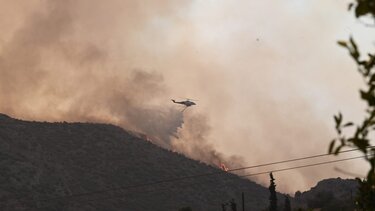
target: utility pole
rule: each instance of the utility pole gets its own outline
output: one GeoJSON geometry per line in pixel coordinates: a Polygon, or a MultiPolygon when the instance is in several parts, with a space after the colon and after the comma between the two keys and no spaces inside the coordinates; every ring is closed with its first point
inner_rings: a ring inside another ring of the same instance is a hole
{"type": "Polygon", "coordinates": [[[242,211],[245,211],[245,207],[244,196],[244,192],[242,192],[242,211]]]}

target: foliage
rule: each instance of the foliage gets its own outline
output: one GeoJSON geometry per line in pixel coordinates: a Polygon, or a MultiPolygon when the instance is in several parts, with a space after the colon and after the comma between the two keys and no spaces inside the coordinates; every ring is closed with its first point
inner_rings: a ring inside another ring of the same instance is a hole
{"type": "Polygon", "coordinates": [[[374,69],[375,65],[375,54],[368,54],[368,60],[362,60],[356,43],[351,37],[349,42],[339,41],[338,44],[348,49],[350,54],[358,66],[358,70],[365,80],[367,88],[364,90],[360,90],[361,99],[367,102],[366,115],[363,121],[357,125],[354,134],[348,137],[346,137],[343,131],[346,127],[352,127],[356,125],[352,122],[348,122],[344,123],[342,114],[340,113],[334,116],[336,130],[338,134],[338,137],[332,141],[329,147],[329,152],[337,155],[343,147],[349,147],[358,148],[364,155],[366,160],[370,165],[370,169],[367,176],[367,179],[370,183],[375,181],[374,175],[375,157],[374,159],[375,148],[370,147],[369,133],[375,130],[375,73],[374,69]],[[338,143],[339,141],[339,145],[335,145],[338,143]]]}
{"type": "MultiPolygon", "coordinates": [[[[369,163],[370,167],[366,178],[363,182],[358,178],[360,185],[359,197],[357,198],[358,208],[362,210],[375,210],[375,156],[375,148],[371,146],[371,142],[369,138],[371,132],[375,130],[375,68],[375,54],[368,53],[366,59],[363,59],[356,43],[352,37],[350,37],[349,41],[338,41],[339,45],[347,49],[358,67],[358,71],[362,76],[365,82],[366,88],[360,91],[361,99],[367,103],[367,106],[364,119],[360,123],[356,124],[352,122],[344,122],[342,114],[340,113],[334,116],[338,137],[331,142],[329,148],[329,153],[338,154],[343,147],[349,147],[359,149],[363,154],[365,160],[369,163]],[[348,127],[355,127],[354,133],[348,137],[342,132],[348,127]]],[[[375,21],[375,0],[356,0],[356,2],[349,4],[349,9],[354,8],[356,18],[364,16],[371,16],[375,21]]]]}
{"type": "Polygon", "coordinates": [[[356,2],[354,3],[350,3],[349,6],[349,10],[355,7],[354,12],[355,12],[355,16],[358,18],[362,16],[369,15],[373,15],[371,16],[375,17],[375,0],[356,0],[356,2]]]}
{"type": "Polygon", "coordinates": [[[220,209],[215,202],[236,197],[236,193],[240,192],[244,189],[254,190],[247,192],[247,196],[258,203],[248,203],[247,210],[259,210],[268,205],[268,189],[250,181],[228,174],[219,174],[209,177],[203,177],[176,183],[166,183],[155,186],[148,186],[146,192],[121,191],[117,188],[148,183],[173,178],[177,178],[181,175],[197,175],[222,171],[218,169],[188,158],[176,153],[172,153],[148,142],[141,140],[120,128],[111,125],[86,123],[48,123],[23,121],[10,118],[4,118],[0,113],[0,211],[28,210],[26,211],[47,210],[175,210],[189,206],[193,209],[206,210],[215,210],[220,209]],[[91,200],[97,198],[95,194],[90,194],[83,199],[72,201],[76,194],[94,192],[99,190],[103,192],[104,196],[108,200],[91,200]],[[59,200],[42,200],[63,197],[59,200]],[[169,190],[158,193],[159,189],[169,190]]]}
{"type": "Polygon", "coordinates": [[[237,211],[237,206],[234,199],[233,198],[230,202],[230,206],[232,211],[237,211]]]}
{"type": "Polygon", "coordinates": [[[294,197],[298,199],[299,198],[300,198],[302,194],[301,191],[296,191],[294,197]]]}
{"type": "Polygon", "coordinates": [[[315,210],[328,211],[334,210],[347,211],[351,211],[355,210],[355,203],[353,198],[353,194],[356,194],[359,186],[359,183],[354,179],[329,178],[321,181],[314,187],[313,187],[308,191],[301,193],[297,191],[293,202],[295,203],[295,209],[299,208],[315,210]]]}
{"type": "Polygon", "coordinates": [[[284,207],[283,211],[291,211],[292,209],[291,210],[291,205],[289,197],[289,195],[285,195],[284,207]]]}
{"type": "Polygon", "coordinates": [[[358,180],[360,184],[359,190],[359,194],[360,200],[357,200],[357,207],[362,210],[375,210],[375,197],[374,184],[369,182],[365,181],[358,180]]]}
{"type": "Polygon", "coordinates": [[[354,203],[351,202],[351,200],[346,200],[341,198],[336,198],[333,192],[331,191],[320,191],[313,197],[308,199],[307,202],[308,208],[314,209],[312,210],[318,209],[322,211],[340,210],[343,211],[350,211],[354,210],[354,203]]]}
{"type": "Polygon", "coordinates": [[[322,208],[333,201],[334,200],[334,196],[333,196],[332,192],[326,191],[321,191],[314,197],[308,200],[307,203],[308,207],[311,208],[315,209],[318,208],[322,208]]]}
{"type": "Polygon", "coordinates": [[[276,189],[276,185],[274,181],[275,180],[271,171],[270,176],[270,184],[269,188],[270,194],[269,201],[270,199],[270,205],[269,210],[272,211],[277,211],[277,202],[276,189]]]}

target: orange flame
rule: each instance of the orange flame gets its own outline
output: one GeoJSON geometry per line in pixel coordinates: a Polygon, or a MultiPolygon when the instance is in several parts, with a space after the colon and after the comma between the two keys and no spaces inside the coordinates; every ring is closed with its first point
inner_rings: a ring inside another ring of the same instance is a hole
{"type": "Polygon", "coordinates": [[[220,168],[224,171],[228,171],[229,170],[225,165],[224,163],[220,163],[220,168]]]}

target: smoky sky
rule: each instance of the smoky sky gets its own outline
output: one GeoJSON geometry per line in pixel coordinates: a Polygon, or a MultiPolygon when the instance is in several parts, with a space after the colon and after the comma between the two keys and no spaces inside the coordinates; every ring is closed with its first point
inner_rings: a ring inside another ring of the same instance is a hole
{"type": "MultiPolygon", "coordinates": [[[[345,39],[350,35],[361,38],[365,49],[371,49],[367,43],[371,34],[359,26],[347,12],[345,3],[329,1],[270,1],[174,1],[170,0],[150,1],[125,1],[121,0],[97,1],[88,0],[64,1],[51,0],[11,1],[0,0],[0,26],[3,32],[0,36],[0,111],[18,118],[48,121],[83,121],[112,123],[135,132],[145,134],[157,144],[169,149],[178,151],[188,156],[215,165],[223,161],[230,167],[249,165],[323,153],[334,135],[332,120],[332,115],[340,110],[350,118],[357,120],[364,106],[358,102],[358,89],[361,85],[361,80],[346,52],[334,43],[339,39],[345,39]],[[181,113],[181,107],[171,103],[171,99],[197,98],[197,105],[181,113]]],[[[328,177],[348,177],[334,170],[334,165],[276,174],[279,190],[290,192],[306,189],[321,179],[328,177]]],[[[361,161],[335,165],[350,171],[363,173],[366,167],[361,161]]],[[[267,186],[268,177],[252,178],[267,186]]],[[[256,173],[256,169],[247,173],[256,173]]]]}

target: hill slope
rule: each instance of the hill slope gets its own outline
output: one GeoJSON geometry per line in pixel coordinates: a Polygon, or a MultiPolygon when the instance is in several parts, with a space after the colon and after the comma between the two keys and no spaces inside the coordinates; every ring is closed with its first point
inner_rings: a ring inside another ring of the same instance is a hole
{"type": "Polygon", "coordinates": [[[267,207],[269,193],[267,189],[250,181],[228,173],[205,177],[197,177],[180,181],[142,186],[137,185],[179,177],[222,171],[205,164],[187,158],[179,154],[168,151],[156,146],[151,143],[135,137],[118,127],[102,124],[78,123],[48,123],[24,121],[13,119],[5,115],[0,115],[0,210],[135,210],[177,210],[182,207],[190,206],[194,210],[221,210],[221,203],[226,202],[234,198],[239,206],[241,191],[245,192],[247,210],[260,210],[267,207]]]}
{"type": "Polygon", "coordinates": [[[340,210],[344,211],[348,210],[354,210],[355,205],[354,201],[357,193],[358,186],[358,182],[354,179],[329,178],[331,179],[325,179],[317,183],[317,185],[309,190],[302,193],[296,193],[295,197],[295,201],[298,203],[303,204],[309,208],[314,209],[321,209],[322,211],[329,210],[340,210]]]}

